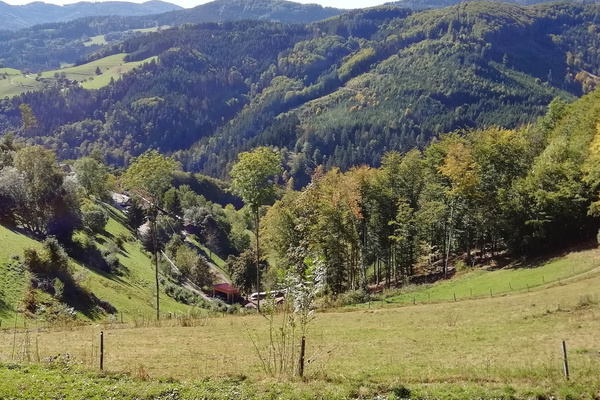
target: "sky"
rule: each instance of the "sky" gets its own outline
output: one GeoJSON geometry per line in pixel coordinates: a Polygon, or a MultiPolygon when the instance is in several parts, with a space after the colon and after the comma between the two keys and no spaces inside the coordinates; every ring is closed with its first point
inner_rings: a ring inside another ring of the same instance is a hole
{"type": "MultiPolygon", "coordinates": [[[[391,0],[294,0],[295,2],[308,4],[309,3],[315,3],[324,6],[349,9],[352,8],[361,8],[374,6],[382,4],[391,0]]],[[[201,4],[209,2],[211,0],[163,0],[187,8],[191,8],[201,4]]],[[[42,0],[43,2],[55,4],[68,4],[77,2],[82,0],[42,0]]],[[[0,0],[12,5],[20,5],[32,2],[32,0],[0,0]]],[[[123,0],[126,1],[140,3],[146,0],[123,0]]]]}

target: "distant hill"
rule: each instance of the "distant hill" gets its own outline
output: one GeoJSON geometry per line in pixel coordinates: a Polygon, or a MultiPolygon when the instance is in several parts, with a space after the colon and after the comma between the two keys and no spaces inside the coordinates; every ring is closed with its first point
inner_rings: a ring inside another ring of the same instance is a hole
{"type": "Polygon", "coordinates": [[[287,23],[310,23],[341,14],[346,10],[325,8],[315,4],[302,4],[281,0],[218,0],[190,9],[184,9],[157,1],[138,4],[120,2],[102,3],[78,3],[73,5],[60,7],[43,3],[32,3],[26,6],[12,6],[0,2],[0,67],[5,66],[35,72],[54,69],[66,64],[73,64],[79,59],[107,45],[110,47],[126,38],[142,34],[161,27],[195,23],[253,20],[287,23]],[[59,21],[55,22],[40,23],[40,18],[71,9],[70,15],[75,19],[67,21],[70,17],[63,16],[61,20],[49,16],[45,21],[59,21]],[[34,23],[40,24],[18,30],[8,30],[30,25],[34,23]],[[145,6],[147,11],[136,7],[145,6]],[[166,7],[170,12],[160,11],[166,7]],[[130,10],[129,14],[125,14],[125,10],[130,10]],[[137,10],[137,15],[133,14],[137,10]]]}
{"type": "Polygon", "coordinates": [[[181,7],[170,3],[154,0],[139,4],[128,2],[115,1],[103,2],[81,2],[62,6],[40,2],[35,2],[24,5],[10,5],[0,1],[0,28],[8,30],[16,30],[30,27],[35,25],[56,22],[64,22],[84,17],[109,15],[122,16],[139,16],[157,14],[183,9],[181,7]]]}
{"type": "MultiPolygon", "coordinates": [[[[416,10],[435,9],[444,8],[464,2],[466,0],[402,0],[388,3],[385,4],[387,5],[416,10]]],[[[507,3],[521,5],[531,5],[548,2],[553,0],[503,0],[504,3],[507,3]]],[[[564,2],[583,3],[583,1],[573,0],[568,0],[564,2]]],[[[596,3],[596,1],[585,1],[586,4],[592,3],[596,3]]],[[[495,0],[482,0],[485,1],[497,1],[495,0]]]]}
{"type": "Polygon", "coordinates": [[[307,23],[321,20],[341,14],[346,10],[322,6],[315,4],[303,4],[282,0],[217,0],[189,9],[169,12],[158,17],[159,24],[178,25],[184,23],[194,23],[227,21],[247,19],[273,21],[289,23],[307,23]]]}
{"type": "Polygon", "coordinates": [[[79,18],[105,16],[134,17],[125,21],[129,27],[138,28],[147,26],[148,20],[147,16],[153,15],[152,22],[161,25],[179,25],[185,23],[196,23],[241,20],[263,20],[290,23],[308,23],[317,21],[341,14],[346,10],[320,6],[316,4],[303,4],[282,0],[218,0],[189,9],[185,9],[173,4],[156,0],[140,4],[115,1],[91,3],[83,2],[61,6],[39,2],[35,2],[20,6],[14,6],[0,1],[0,29],[9,30],[17,30],[48,23],[72,21],[79,18]]]}

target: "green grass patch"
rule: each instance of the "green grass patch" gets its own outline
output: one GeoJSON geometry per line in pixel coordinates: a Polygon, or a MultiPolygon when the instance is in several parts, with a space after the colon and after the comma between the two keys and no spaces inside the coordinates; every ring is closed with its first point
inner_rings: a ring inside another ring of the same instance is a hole
{"type": "Polygon", "coordinates": [[[24,93],[37,90],[41,90],[45,85],[41,82],[35,80],[35,77],[28,77],[24,76],[20,74],[12,74],[7,76],[6,79],[2,79],[3,75],[0,74],[0,97],[10,97],[24,93]]]}
{"type": "Polygon", "coordinates": [[[0,318],[6,318],[12,315],[18,307],[22,301],[27,287],[28,275],[20,265],[17,259],[22,259],[22,249],[29,247],[41,247],[38,242],[13,230],[0,226],[0,267],[0,274],[1,278],[0,289],[0,318]]]}
{"type": "Polygon", "coordinates": [[[164,30],[170,28],[170,26],[168,25],[162,25],[164,26],[159,26],[147,28],[142,28],[134,29],[132,30],[136,32],[147,33],[156,32],[160,30],[164,30]]]}
{"type": "Polygon", "coordinates": [[[496,270],[480,269],[463,273],[449,280],[430,285],[407,287],[402,294],[386,298],[387,303],[404,303],[434,301],[453,301],[456,294],[457,300],[468,298],[487,297],[514,292],[525,292],[538,289],[546,285],[560,283],[578,275],[583,274],[600,267],[600,256],[596,250],[575,252],[541,263],[526,264],[520,267],[514,266],[496,270]]]}
{"type": "Polygon", "coordinates": [[[97,89],[108,85],[112,79],[117,79],[122,75],[143,64],[151,61],[155,56],[139,62],[132,62],[128,63],[124,62],[125,53],[121,53],[113,55],[78,66],[71,67],[58,70],[48,71],[42,73],[42,78],[47,79],[54,79],[56,72],[60,74],[64,73],[66,78],[71,80],[75,80],[81,84],[84,89],[97,89]],[[101,74],[96,74],[97,68],[100,70],[101,74]]]}
{"type": "Polygon", "coordinates": [[[21,71],[18,70],[13,68],[0,68],[0,75],[14,76],[15,75],[21,75],[21,71]]]}
{"type": "Polygon", "coordinates": [[[10,68],[0,68],[0,97],[10,97],[31,91],[40,90],[47,86],[55,83],[57,73],[59,77],[64,74],[64,78],[78,82],[84,89],[98,89],[108,85],[112,79],[117,80],[119,77],[137,67],[156,58],[152,57],[142,61],[127,63],[123,61],[126,54],[122,53],[113,55],[78,66],[66,66],[60,69],[42,72],[39,77],[36,75],[23,75],[20,71],[10,68]],[[101,74],[96,74],[98,67],[100,70],[101,74]],[[7,77],[3,79],[5,72],[7,77]]]}
{"type": "Polygon", "coordinates": [[[103,45],[107,44],[107,42],[105,38],[105,35],[99,35],[91,37],[90,36],[90,41],[84,42],[84,46],[89,47],[96,45],[103,45]]]}

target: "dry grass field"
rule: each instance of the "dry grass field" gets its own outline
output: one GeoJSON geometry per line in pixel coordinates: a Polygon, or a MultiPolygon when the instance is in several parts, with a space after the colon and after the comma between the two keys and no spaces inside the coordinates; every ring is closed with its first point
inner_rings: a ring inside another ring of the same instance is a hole
{"type": "MultiPolygon", "coordinates": [[[[213,316],[165,320],[159,326],[147,321],[96,324],[87,326],[22,330],[16,334],[4,324],[0,336],[0,362],[28,354],[34,359],[68,353],[72,359],[91,369],[98,368],[98,344],[100,330],[105,334],[105,366],[107,370],[157,382],[178,382],[189,390],[197,382],[240,380],[256,396],[261,397],[261,387],[275,385],[284,397],[319,394],[328,397],[372,397],[382,393],[398,393],[397,388],[407,387],[414,396],[443,398],[500,397],[530,398],[551,395],[561,398],[593,398],[600,389],[600,308],[598,302],[600,291],[600,274],[589,273],[565,282],[558,283],[530,292],[521,292],[496,297],[412,305],[375,304],[369,309],[332,311],[318,314],[310,327],[307,351],[309,361],[306,382],[283,377],[273,377],[265,375],[250,337],[262,349],[269,345],[266,319],[260,315],[213,316]],[[561,340],[567,341],[571,374],[569,383],[564,379],[561,340]]],[[[598,249],[578,253],[577,257],[599,258],[598,249]]]]}

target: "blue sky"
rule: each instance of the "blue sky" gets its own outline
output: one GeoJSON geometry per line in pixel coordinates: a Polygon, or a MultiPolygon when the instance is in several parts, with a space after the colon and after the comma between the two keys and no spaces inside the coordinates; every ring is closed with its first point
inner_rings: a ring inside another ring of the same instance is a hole
{"type": "MultiPolygon", "coordinates": [[[[316,3],[325,6],[340,8],[360,8],[373,6],[382,4],[391,0],[321,0],[317,1],[313,0],[293,0],[299,3],[316,3]]],[[[205,3],[209,2],[209,0],[164,0],[184,7],[189,8],[205,3]]],[[[47,3],[62,4],[74,3],[82,0],[42,0],[47,3]]],[[[33,0],[2,0],[6,3],[16,5],[29,3],[33,0]]],[[[143,2],[145,0],[123,0],[139,3],[143,2]]]]}

